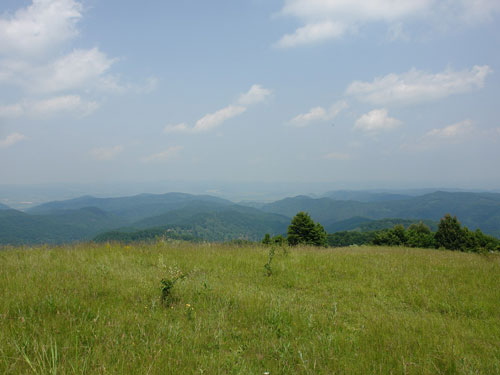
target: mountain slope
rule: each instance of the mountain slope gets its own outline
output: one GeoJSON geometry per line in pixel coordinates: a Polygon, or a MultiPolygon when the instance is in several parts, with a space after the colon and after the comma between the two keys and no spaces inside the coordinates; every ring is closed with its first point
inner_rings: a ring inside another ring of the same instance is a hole
{"type": "Polygon", "coordinates": [[[0,210],[7,210],[11,209],[10,207],[4,204],[0,203],[0,210]]]}
{"type": "Polygon", "coordinates": [[[468,193],[437,192],[408,199],[379,202],[336,201],[329,198],[315,199],[303,196],[281,200],[264,206],[263,210],[292,217],[299,211],[307,211],[315,221],[319,221],[326,228],[333,227],[335,223],[355,217],[361,217],[371,219],[395,218],[414,219],[426,219],[438,221],[447,213],[457,216],[462,223],[472,229],[480,228],[485,232],[493,235],[500,236],[500,194],[494,193],[468,193]]]}
{"type": "Polygon", "coordinates": [[[225,205],[233,204],[230,201],[223,199],[205,195],[195,195],[180,193],[168,193],[166,194],[143,194],[129,197],[109,198],[97,198],[89,196],[63,201],[50,202],[34,207],[27,212],[33,214],[50,214],[63,209],[78,209],[86,207],[96,207],[103,211],[117,215],[131,223],[142,219],[148,217],[162,214],[169,211],[181,208],[187,204],[194,201],[210,202],[214,204],[225,205]]]}
{"type": "Polygon", "coordinates": [[[16,210],[0,210],[0,244],[10,244],[14,245],[25,244],[41,244],[45,243],[54,244],[86,240],[90,240],[99,233],[108,230],[125,223],[120,218],[96,208],[85,208],[77,210],[62,210],[49,215],[32,215],[16,210]]]}
{"type": "MultiPolygon", "coordinates": [[[[257,209],[237,205],[221,206],[205,202],[205,204],[191,204],[179,210],[174,210],[164,214],[142,220],[133,224],[128,228],[122,229],[130,233],[134,229],[138,230],[163,228],[167,230],[174,230],[179,234],[188,235],[194,238],[210,241],[220,241],[236,239],[244,239],[258,241],[267,233],[275,235],[285,233],[290,221],[286,216],[263,212],[257,209]]],[[[158,230],[150,232],[157,236],[158,230]]]]}

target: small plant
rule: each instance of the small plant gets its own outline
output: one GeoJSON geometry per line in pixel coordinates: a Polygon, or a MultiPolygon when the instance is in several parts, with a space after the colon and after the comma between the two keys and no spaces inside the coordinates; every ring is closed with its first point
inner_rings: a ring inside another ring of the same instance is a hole
{"type": "Polygon", "coordinates": [[[189,304],[186,304],[186,314],[187,318],[189,321],[193,321],[194,319],[194,315],[195,315],[194,311],[194,307],[189,304]]]}
{"type": "Polygon", "coordinates": [[[275,252],[276,250],[274,246],[272,246],[269,251],[268,260],[268,261],[264,266],[265,270],[266,268],[267,276],[271,276],[272,274],[272,272],[271,263],[275,255],[275,252]]]}
{"type": "Polygon", "coordinates": [[[169,275],[168,278],[161,279],[162,289],[162,299],[163,303],[167,305],[171,305],[173,301],[172,290],[176,282],[185,278],[187,275],[180,270],[176,267],[170,267],[168,271],[169,275]]]}

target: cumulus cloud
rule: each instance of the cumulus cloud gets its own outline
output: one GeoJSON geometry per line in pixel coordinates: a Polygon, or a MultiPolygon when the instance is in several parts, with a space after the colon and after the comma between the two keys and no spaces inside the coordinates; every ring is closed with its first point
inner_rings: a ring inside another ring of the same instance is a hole
{"type": "Polygon", "coordinates": [[[32,0],[31,4],[18,10],[13,14],[0,14],[0,84],[5,87],[11,86],[20,88],[23,96],[22,103],[9,106],[0,104],[0,117],[17,117],[27,114],[32,115],[59,111],[79,112],[84,115],[93,112],[98,106],[96,102],[82,97],[90,95],[95,91],[110,93],[134,92],[139,94],[150,92],[156,87],[157,81],[153,76],[144,85],[134,85],[121,83],[119,78],[110,73],[112,66],[117,60],[109,57],[97,47],[88,49],[74,49],[67,52],[67,44],[79,34],[77,24],[83,15],[81,2],[76,0],[32,0]],[[43,95],[56,95],[60,97],[43,97],[43,95]]]}
{"type": "Polygon", "coordinates": [[[17,133],[13,133],[4,138],[5,139],[0,139],[0,148],[6,148],[11,146],[26,138],[25,137],[23,134],[17,133]]]}
{"type": "Polygon", "coordinates": [[[204,132],[212,129],[218,126],[228,119],[235,117],[241,114],[247,110],[247,108],[242,106],[235,106],[231,105],[215,112],[206,115],[197,121],[193,129],[193,132],[204,132]]]}
{"type": "Polygon", "coordinates": [[[322,107],[315,107],[310,109],[307,113],[298,115],[291,120],[290,121],[291,124],[297,127],[305,127],[309,125],[314,122],[331,120],[337,116],[343,109],[347,108],[347,102],[343,101],[339,101],[334,104],[327,110],[322,107]]]}
{"type": "Polygon", "coordinates": [[[30,72],[33,76],[34,86],[37,91],[48,92],[55,92],[68,90],[85,88],[91,85],[99,86],[101,82],[106,84],[106,77],[101,81],[100,80],[104,73],[108,71],[115,60],[109,58],[97,48],[87,50],[75,50],[68,54],[43,67],[39,67],[30,72]]]}
{"type": "Polygon", "coordinates": [[[376,109],[359,117],[355,124],[354,129],[366,132],[366,133],[373,134],[377,133],[381,131],[385,131],[394,129],[400,126],[402,122],[394,118],[389,117],[387,109],[376,109]]]}
{"type": "Polygon", "coordinates": [[[91,157],[95,159],[96,160],[103,161],[107,161],[112,160],[118,156],[123,150],[124,149],[122,145],[116,145],[118,146],[108,147],[104,147],[92,149],[90,152],[91,157]]]}
{"type": "Polygon", "coordinates": [[[166,162],[170,161],[178,156],[178,154],[182,151],[183,147],[181,146],[172,146],[167,149],[167,150],[147,156],[143,158],[142,159],[143,162],[166,162]]]}
{"type": "Polygon", "coordinates": [[[78,31],[76,25],[82,16],[82,6],[79,2],[72,0],[33,0],[32,4],[24,8],[19,9],[13,14],[5,14],[0,17],[0,55],[26,55],[33,56],[44,55],[56,47],[78,35],[78,31]]]}
{"type": "Polygon", "coordinates": [[[58,96],[40,100],[25,100],[19,103],[4,106],[0,106],[0,118],[4,117],[8,117],[12,118],[24,116],[39,117],[41,116],[46,117],[62,113],[67,113],[81,117],[89,115],[99,108],[99,103],[83,99],[78,95],[67,95],[65,96],[58,96]]]}
{"type": "Polygon", "coordinates": [[[500,10],[500,3],[496,0],[468,0],[452,1],[430,0],[337,0],[285,0],[281,15],[297,18],[304,25],[296,29],[294,33],[283,36],[275,45],[282,47],[292,47],[341,37],[346,33],[355,32],[368,23],[383,22],[387,24],[389,29],[394,29],[394,25],[402,25],[406,22],[420,21],[429,23],[435,20],[457,23],[476,24],[487,20],[500,10]]]}
{"type": "Polygon", "coordinates": [[[210,131],[219,126],[229,119],[236,117],[247,111],[250,106],[261,102],[271,95],[272,91],[259,85],[253,85],[248,92],[241,95],[240,96],[236,104],[227,106],[215,112],[207,114],[198,120],[193,127],[189,127],[187,124],[183,123],[165,126],[164,133],[201,133],[210,131]]]}
{"type": "Polygon", "coordinates": [[[346,90],[346,94],[353,96],[363,101],[376,105],[401,104],[411,104],[440,99],[453,95],[469,92],[483,87],[486,77],[493,72],[489,66],[485,65],[483,66],[474,66],[471,70],[457,71],[448,69],[440,73],[433,74],[413,69],[408,72],[401,74],[390,74],[383,77],[377,77],[371,82],[356,81],[350,84],[346,90]]]}
{"type": "Polygon", "coordinates": [[[294,33],[285,35],[276,43],[276,47],[285,48],[294,47],[299,45],[308,44],[319,42],[332,38],[341,36],[345,31],[345,26],[338,22],[325,21],[325,22],[312,23],[296,29],[294,33]]]}
{"type": "Polygon", "coordinates": [[[426,137],[436,138],[443,139],[457,139],[465,136],[470,133],[474,130],[474,126],[471,120],[468,119],[466,120],[449,125],[443,128],[437,128],[433,129],[426,133],[426,137]]]}
{"type": "Polygon", "coordinates": [[[264,88],[260,85],[256,84],[251,87],[248,92],[241,95],[238,101],[238,104],[246,107],[262,102],[268,98],[272,94],[271,90],[264,88]]]}

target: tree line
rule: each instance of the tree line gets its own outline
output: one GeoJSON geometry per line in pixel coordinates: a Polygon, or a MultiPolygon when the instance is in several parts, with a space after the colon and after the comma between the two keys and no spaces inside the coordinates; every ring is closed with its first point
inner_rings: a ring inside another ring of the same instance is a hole
{"type": "Polygon", "coordinates": [[[354,245],[403,246],[417,248],[441,248],[451,250],[473,252],[481,252],[500,251],[500,240],[492,236],[486,235],[479,229],[472,231],[462,225],[456,217],[447,214],[441,219],[436,232],[432,232],[430,228],[422,222],[412,224],[406,228],[402,225],[396,225],[391,229],[367,232],[345,231],[328,234],[319,223],[315,223],[307,213],[299,212],[292,220],[287,232],[286,238],[281,235],[272,237],[267,233],[261,243],[268,244],[287,244],[291,246],[304,245],[340,247],[354,245]]]}

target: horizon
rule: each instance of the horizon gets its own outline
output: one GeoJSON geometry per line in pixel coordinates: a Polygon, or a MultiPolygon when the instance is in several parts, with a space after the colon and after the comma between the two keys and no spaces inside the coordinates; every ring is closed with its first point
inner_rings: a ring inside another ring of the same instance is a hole
{"type": "Polygon", "coordinates": [[[453,189],[500,191],[500,175],[497,171],[500,158],[500,109],[497,104],[500,93],[500,22],[500,3],[494,0],[449,2],[407,0],[394,5],[392,0],[350,3],[342,0],[293,0],[204,3],[195,1],[142,4],[136,2],[84,0],[4,0],[0,6],[0,186],[57,186],[53,189],[119,192],[165,189],[168,184],[194,192],[214,190],[233,196],[276,196],[295,192],[305,194],[345,189],[359,190],[443,186],[453,189]]]}
{"type": "Polygon", "coordinates": [[[387,193],[405,195],[412,197],[428,194],[440,191],[449,192],[490,193],[500,193],[500,189],[483,189],[451,187],[427,187],[361,188],[328,188],[328,184],[316,184],[312,183],[292,186],[285,190],[282,185],[277,186],[271,183],[265,184],[243,185],[217,184],[209,183],[194,185],[188,188],[182,183],[166,183],[160,184],[123,185],[108,184],[104,185],[70,184],[0,185],[0,202],[14,209],[25,210],[44,203],[69,200],[88,196],[98,198],[117,198],[144,195],[158,195],[175,193],[212,196],[228,200],[236,204],[243,203],[269,203],[292,197],[307,196],[314,199],[326,197],[329,193],[342,192],[347,192],[381,194],[387,193]],[[170,189],[166,185],[175,186],[170,189]]]}

